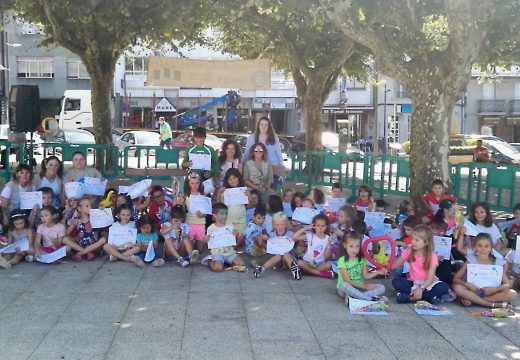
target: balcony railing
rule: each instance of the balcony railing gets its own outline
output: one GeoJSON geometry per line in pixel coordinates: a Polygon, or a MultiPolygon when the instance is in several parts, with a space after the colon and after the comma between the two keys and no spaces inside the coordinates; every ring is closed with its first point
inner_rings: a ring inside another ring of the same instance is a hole
{"type": "Polygon", "coordinates": [[[513,114],[517,115],[520,114],[520,99],[513,99],[515,100],[510,100],[510,113],[513,114]]]}
{"type": "Polygon", "coordinates": [[[479,100],[479,113],[497,114],[505,114],[506,110],[506,100],[479,100]]]}

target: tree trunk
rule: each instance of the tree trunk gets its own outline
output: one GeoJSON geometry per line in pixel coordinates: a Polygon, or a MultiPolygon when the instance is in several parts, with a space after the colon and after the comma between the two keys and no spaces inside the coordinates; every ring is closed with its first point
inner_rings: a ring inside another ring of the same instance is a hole
{"type": "Polygon", "coordinates": [[[426,91],[410,92],[414,106],[412,117],[410,144],[410,160],[411,198],[415,211],[419,214],[424,214],[425,210],[421,199],[424,194],[430,191],[432,180],[441,179],[447,184],[450,182],[448,157],[449,149],[449,121],[457,98],[440,95],[435,98],[434,94],[443,92],[439,90],[430,88],[426,91]]]}
{"type": "Polygon", "coordinates": [[[322,151],[322,140],[321,135],[323,130],[322,127],[322,110],[324,102],[323,100],[323,92],[325,80],[321,81],[317,80],[309,80],[307,83],[307,88],[303,103],[304,113],[305,117],[306,139],[307,146],[306,147],[307,151],[316,150],[322,151]]]}

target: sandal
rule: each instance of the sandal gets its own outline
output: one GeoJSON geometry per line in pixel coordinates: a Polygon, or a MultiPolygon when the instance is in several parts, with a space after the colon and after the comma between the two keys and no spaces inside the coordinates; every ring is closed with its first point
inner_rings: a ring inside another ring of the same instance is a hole
{"type": "Polygon", "coordinates": [[[512,311],[513,309],[513,307],[511,303],[505,302],[503,302],[499,303],[492,303],[491,309],[505,309],[509,311],[512,311]]]}
{"type": "Polygon", "coordinates": [[[462,306],[467,307],[471,307],[472,305],[471,301],[467,300],[468,299],[461,298],[461,302],[462,306]]]}

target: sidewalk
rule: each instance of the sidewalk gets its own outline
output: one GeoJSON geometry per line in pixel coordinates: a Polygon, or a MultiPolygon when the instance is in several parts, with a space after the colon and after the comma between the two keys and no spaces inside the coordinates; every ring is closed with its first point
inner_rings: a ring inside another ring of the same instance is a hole
{"type": "Polygon", "coordinates": [[[301,281],[294,281],[288,273],[270,271],[258,280],[254,278],[251,269],[246,273],[226,272],[216,275],[198,264],[182,269],[170,262],[163,267],[140,269],[128,263],[112,263],[97,259],[91,262],[50,265],[23,263],[9,270],[0,270],[0,346],[2,359],[310,359],[444,359],[510,359],[520,357],[520,315],[505,319],[487,319],[472,317],[471,310],[454,303],[447,304],[456,315],[452,317],[420,317],[413,312],[409,305],[397,305],[388,280],[383,280],[392,305],[388,316],[352,316],[336,293],[334,281],[305,276],[301,281]]]}

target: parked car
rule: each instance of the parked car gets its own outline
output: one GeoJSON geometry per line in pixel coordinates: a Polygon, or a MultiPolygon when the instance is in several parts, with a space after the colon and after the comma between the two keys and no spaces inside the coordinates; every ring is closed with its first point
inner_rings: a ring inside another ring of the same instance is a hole
{"type": "MultiPolygon", "coordinates": [[[[115,129],[111,129],[113,141],[114,145],[118,139],[123,135],[123,133],[115,129]]],[[[85,130],[89,132],[94,135],[94,128],[92,127],[82,127],[79,129],[85,130]]]]}
{"type": "Polygon", "coordinates": [[[469,140],[481,140],[485,141],[489,140],[501,142],[506,143],[506,141],[501,138],[491,135],[471,134],[463,134],[464,138],[465,138],[466,142],[473,142],[469,140]]]}
{"type": "MultiPolygon", "coordinates": [[[[172,141],[172,146],[177,147],[191,147],[193,144],[193,139],[192,132],[187,132],[180,135],[172,141]]],[[[216,136],[211,134],[207,134],[205,142],[206,145],[212,148],[218,153],[220,152],[222,145],[224,141],[216,136]]],[[[184,151],[181,151],[179,154],[180,158],[184,156],[184,151]]]]}
{"type": "MultiPolygon", "coordinates": [[[[339,136],[337,133],[329,132],[322,132],[322,144],[323,150],[334,154],[339,152],[339,136]]],[[[291,143],[292,151],[296,152],[305,151],[306,149],[306,133],[298,133],[293,139],[291,143]]],[[[358,148],[348,143],[346,151],[347,154],[358,154],[363,157],[364,152],[358,148]]]]}
{"type": "Polygon", "coordinates": [[[513,147],[513,148],[519,152],[520,152],[520,143],[509,143],[509,145],[513,147]]]}
{"type": "Polygon", "coordinates": [[[484,140],[484,146],[488,151],[490,155],[490,159],[498,164],[505,165],[520,165],[520,153],[513,147],[507,143],[501,141],[491,140],[484,140]]]}
{"type": "Polygon", "coordinates": [[[160,146],[160,136],[158,133],[150,131],[138,131],[129,131],[124,133],[115,143],[120,151],[124,151],[125,148],[129,146],[160,146]]]}
{"type": "Polygon", "coordinates": [[[93,134],[85,130],[77,129],[56,129],[46,135],[45,140],[48,143],[71,144],[95,144],[96,142],[93,134]]]}
{"type": "MultiPolygon", "coordinates": [[[[280,137],[279,136],[279,141],[283,159],[286,162],[288,158],[288,154],[291,149],[291,143],[287,139],[280,137]]],[[[247,141],[249,135],[238,135],[233,138],[234,142],[235,140],[241,148],[243,157],[244,155],[245,149],[247,141]]]]}

